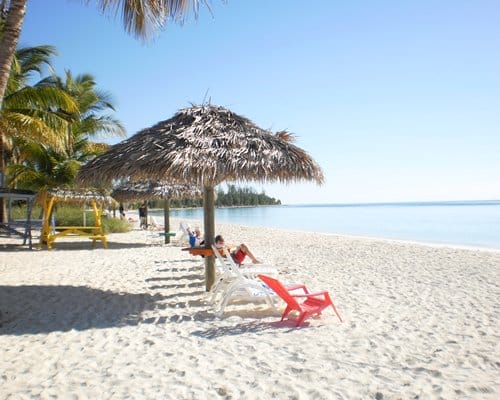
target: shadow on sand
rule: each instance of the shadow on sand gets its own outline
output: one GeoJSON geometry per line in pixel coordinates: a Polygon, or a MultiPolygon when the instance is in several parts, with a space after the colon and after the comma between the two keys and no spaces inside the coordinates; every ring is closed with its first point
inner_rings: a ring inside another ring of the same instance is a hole
{"type": "MultiPolygon", "coordinates": [[[[278,320],[274,322],[264,322],[259,320],[236,324],[232,326],[228,326],[216,327],[205,330],[192,331],[191,335],[206,339],[213,339],[225,336],[234,336],[251,333],[260,333],[268,331],[275,331],[278,329],[283,329],[290,332],[309,326],[309,323],[306,323],[299,328],[297,328],[294,320],[286,320],[282,321],[278,320]]],[[[259,318],[259,316],[252,316],[255,318],[259,318]]],[[[265,316],[270,316],[274,314],[269,314],[265,316]]]]}
{"type": "Polygon", "coordinates": [[[164,299],[159,293],[154,295],[143,293],[137,294],[112,292],[80,286],[34,286],[0,286],[0,302],[1,306],[0,325],[0,335],[15,335],[48,333],[58,331],[97,329],[124,326],[136,325],[140,323],[147,323],[141,317],[141,312],[157,309],[156,303],[164,299]]]}
{"type": "MultiPolygon", "coordinates": [[[[76,241],[72,242],[66,241],[67,242],[62,241],[54,242],[52,250],[47,250],[45,246],[39,250],[38,247],[38,241],[33,243],[33,248],[31,251],[27,245],[11,243],[6,244],[4,243],[0,243],[0,252],[37,251],[59,251],[82,250],[87,250],[104,249],[102,243],[98,242],[95,247],[92,246],[92,242],[90,241],[76,241]]],[[[144,243],[125,243],[109,241],[107,242],[108,248],[105,250],[116,250],[136,248],[152,247],[152,244],[144,243]]]]}

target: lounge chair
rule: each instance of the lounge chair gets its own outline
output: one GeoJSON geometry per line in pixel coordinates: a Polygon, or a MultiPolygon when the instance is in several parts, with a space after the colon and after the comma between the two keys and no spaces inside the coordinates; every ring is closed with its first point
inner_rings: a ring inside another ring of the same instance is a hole
{"type": "Polygon", "coordinates": [[[296,326],[300,326],[305,319],[312,315],[320,315],[325,308],[331,305],[340,321],[343,322],[338,312],[327,291],[325,291],[310,293],[305,285],[299,285],[293,289],[302,288],[304,292],[303,294],[296,294],[290,293],[291,290],[286,288],[283,284],[276,279],[265,275],[260,274],[258,277],[274,291],[286,302],[287,306],[282,316],[281,321],[292,311],[297,310],[299,313],[296,326]],[[299,304],[298,298],[303,298],[306,299],[299,304]]]}
{"type": "Polygon", "coordinates": [[[231,257],[225,255],[229,255],[229,250],[225,245],[223,248],[219,249],[212,245],[212,249],[218,261],[217,267],[217,272],[218,276],[217,281],[211,291],[215,297],[218,293],[218,291],[239,276],[240,274],[247,278],[256,279],[258,274],[265,274],[275,276],[278,274],[278,270],[274,266],[263,264],[243,264],[238,266],[231,257]]]}
{"type": "MultiPolygon", "coordinates": [[[[230,256],[224,258],[219,250],[213,245],[211,245],[219,263],[218,278],[211,290],[211,297],[210,301],[214,307],[218,316],[222,316],[226,307],[229,302],[237,301],[254,302],[260,302],[264,301],[268,304],[276,311],[276,307],[274,301],[276,297],[275,293],[260,281],[256,277],[257,272],[250,267],[239,268],[232,260],[230,256]]],[[[273,273],[272,269],[260,266],[261,271],[265,270],[269,273],[273,273]]],[[[225,246],[222,250],[227,254],[228,250],[225,246]]]]}
{"type": "Polygon", "coordinates": [[[148,228],[154,230],[162,230],[164,229],[164,225],[159,223],[158,222],[156,218],[157,217],[150,215],[152,216],[148,216],[149,223],[148,224],[148,228]]]}
{"type": "Polygon", "coordinates": [[[179,229],[180,235],[178,241],[181,242],[185,242],[189,243],[189,238],[188,225],[187,225],[182,222],[179,225],[179,229]]]}

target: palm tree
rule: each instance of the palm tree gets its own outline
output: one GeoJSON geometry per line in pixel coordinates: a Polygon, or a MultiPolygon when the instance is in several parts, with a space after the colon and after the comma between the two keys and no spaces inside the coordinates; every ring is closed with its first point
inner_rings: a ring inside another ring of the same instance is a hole
{"type": "Polygon", "coordinates": [[[82,164],[95,156],[100,154],[109,148],[108,144],[89,142],[86,138],[78,141],[74,141],[72,147],[69,152],[65,151],[61,151],[49,145],[37,142],[30,142],[19,146],[20,150],[19,162],[11,165],[7,168],[11,183],[17,187],[38,191],[58,187],[71,187],[73,184],[78,171],[82,164]]]}
{"type": "MultiPolygon", "coordinates": [[[[180,21],[193,5],[193,10],[197,13],[199,0],[98,0],[98,8],[102,11],[116,13],[121,8],[122,20],[126,31],[140,38],[147,38],[155,31],[162,27],[167,20],[180,21]]],[[[9,78],[9,73],[14,57],[27,7],[27,0],[0,0],[0,109],[2,106],[2,102],[9,78]]]]}
{"type": "MultiPolygon", "coordinates": [[[[66,92],[74,100],[78,107],[78,114],[71,115],[69,113],[65,116],[72,120],[68,128],[67,140],[76,140],[83,137],[91,138],[98,136],[111,136],[126,137],[126,131],[121,122],[109,115],[104,115],[108,110],[115,111],[110,93],[97,89],[95,80],[93,76],[89,74],[83,74],[79,75],[74,78],[71,71],[66,71],[64,81],[61,77],[54,75],[44,79],[40,84],[52,87],[56,87],[66,92]]],[[[70,145],[66,149],[69,150],[71,143],[66,143],[70,145]]]]}
{"type": "Polygon", "coordinates": [[[23,145],[18,145],[21,150],[19,158],[20,163],[11,165],[7,168],[10,178],[10,183],[22,188],[37,191],[57,187],[62,187],[70,185],[74,179],[80,166],[80,162],[76,159],[71,157],[65,157],[63,152],[57,151],[52,147],[42,143],[36,142],[30,142],[23,145]]]}
{"type": "Polygon", "coordinates": [[[72,184],[80,166],[91,158],[105,151],[109,145],[89,140],[99,135],[125,136],[126,132],[120,121],[104,113],[114,108],[109,94],[96,88],[96,83],[93,77],[88,74],[78,75],[75,79],[70,71],[66,71],[64,80],[56,75],[46,78],[40,82],[41,86],[55,87],[67,93],[74,100],[78,107],[79,113],[70,113],[63,110],[58,111],[60,115],[64,115],[68,120],[67,128],[62,138],[62,146],[53,146],[48,143],[39,143],[31,141],[18,143],[20,155],[16,164],[10,166],[8,170],[11,178],[11,183],[27,189],[38,190],[62,186],[68,186],[72,184]]]}
{"type": "MultiPolygon", "coordinates": [[[[5,183],[5,163],[17,153],[13,141],[40,141],[51,144],[55,147],[61,147],[63,143],[61,134],[67,130],[67,126],[71,118],[70,114],[78,115],[78,107],[74,100],[63,90],[54,86],[47,85],[42,81],[34,85],[28,84],[35,73],[41,73],[44,65],[50,67],[50,57],[56,54],[54,48],[50,46],[35,47],[19,49],[13,61],[9,79],[0,112],[0,176],[5,183]],[[66,110],[64,114],[58,110],[66,110]]],[[[0,222],[5,220],[4,203],[0,201],[0,222]]]]}

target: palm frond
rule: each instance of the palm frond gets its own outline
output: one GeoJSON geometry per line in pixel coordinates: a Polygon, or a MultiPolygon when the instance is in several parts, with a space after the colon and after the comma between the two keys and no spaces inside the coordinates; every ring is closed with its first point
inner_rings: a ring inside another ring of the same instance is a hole
{"type": "Polygon", "coordinates": [[[7,109],[22,107],[26,108],[27,104],[33,108],[53,110],[61,109],[68,113],[75,113],[79,112],[78,106],[73,99],[66,93],[58,88],[47,86],[31,87],[27,86],[9,95],[5,96],[4,101],[5,105],[2,107],[7,109]]]}

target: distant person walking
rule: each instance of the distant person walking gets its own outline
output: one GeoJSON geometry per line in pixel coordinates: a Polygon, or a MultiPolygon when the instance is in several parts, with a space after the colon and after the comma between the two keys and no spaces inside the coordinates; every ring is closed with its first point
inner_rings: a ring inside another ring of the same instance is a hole
{"type": "Polygon", "coordinates": [[[147,219],[147,204],[145,201],[139,208],[140,228],[142,229],[146,229],[148,228],[147,219]]]}
{"type": "Polygon", "coordinates": [[[122,203],[120,203],[119,207],[119,211],[120,219],[125,219],[125,214],[124,207],[122,203]]]}

